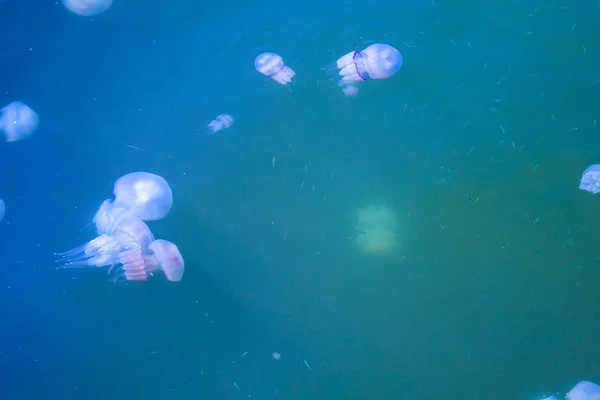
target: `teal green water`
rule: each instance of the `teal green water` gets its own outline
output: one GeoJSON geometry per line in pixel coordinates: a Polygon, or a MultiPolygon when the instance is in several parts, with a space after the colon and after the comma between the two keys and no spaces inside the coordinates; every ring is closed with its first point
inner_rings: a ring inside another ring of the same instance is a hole
{"type": "Polygon", "coordinates": [[[600,253],[598,246],[598,198],[577,188],[582,170],[600,160],[600,8],[592,1],[432,2],[349,1],[284,3],[271,1],[206,3],[175,1],[166,3],[116,0],[108,12],[93,18],[77,17],[58,4],[14,0],[0,4],[0,31],[7,40],[2,55],[2,104],[20,99],[41,114],[40,130],[30,140],[0,147],[0,194],[8,208],[0,229],[4,262],[0,272],[0,399],[477,399],[532,399],[553,393],[561,397],[579,380],[599,381],[598,364],[600,253]],[[54,271],[54,253],[91,239],[93,232],[82,230],[119,176],[139,169],[163,175],[172,186],[176,201],[169,217],[150,225],[156,236],[177,243],[186,261],[186,275],[179,285],[157,278],[143,284],[112,285],[101,270],[54,271]],[[405,66],[390,80],[365,83],[356,99],[345,98],[323,70],[340,56],[373,42],[390,43],[402,52],[405,66]],[[358,210],[372,203],[386,205],[397,215],[399,247],[379,258],[361,253],[356,246],[358,210]],[[279,53],[298,74],[290,90],[254,71],[254,57],[265,50],[279,53]],[[220,113],[232,113],[236,124],[213,136],[204,135],[204,126],[220,113]]]}

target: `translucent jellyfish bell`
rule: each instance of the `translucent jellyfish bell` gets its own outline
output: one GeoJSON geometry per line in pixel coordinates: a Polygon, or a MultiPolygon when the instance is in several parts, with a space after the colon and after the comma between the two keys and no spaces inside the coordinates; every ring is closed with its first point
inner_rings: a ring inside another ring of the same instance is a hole
{"type": "Polygon", "coordinates": [[[282,59],[278,54],[267,52],[257,56],[254,62],[255,68],[257,71],[266,76],[270,77],[278,83],[284,85],[286,85],[291,82],[296,73],[290,68],[285,65],[282,59]]]}
{"type": "Polygon", "coordinates": [[[0,110],[0,130],[4,131],[4,134],[7,142],[12,142],[25,139],[32,135],[39,125],[39,116],[29,107],[25,104],[20,102],[12,102],[0,110]]]}
{"type": "Polygon", "coordinates": [[[216,117],[216,119],[209,123],[208,128],[211,135],[223,129],[225,129],[233,125],[235,119],[229,114],[221,114],[216,117]]]}
{"type": "Polygon", "coordinates": [[[0,222],[4,219],[5,213],[6,208],[5,203],[1,198],[0,201],[0,222]]]}
{"type": "Polygon", "coordinates": [[[600,400],[600,386],[592,382],[586,381],[582,381],[578,383],[567,393],[566,400],[600,400]]]}
{"type": "Polygon", "coordinates": [[[361,51],[354,51],[347,54],[337,60],[334,69],[337,73],[336,79],[338,84],[342,89],[346,95],[351,96],[358,94],[358,83],[372,79],[386,79],[392,76],[402,67],[403,59],[399,51],[395,48],[386,44],[376,43],[368,47],[361,51]]]}
{"type": "Polygon", "coordinates": [[[62,0],[63,4],[67,9],[76,14],[83,16],[91,16],[96,15],[105,11],[111,6],[113,0],[62,0]]]}
{"type": "Polygon", "coordinates": [[[61,259],[59,260],[62,264],[59,268],[96,267],[112,266],[116,264],[121,263],[123,259],[137,256],[140,259],[144,258],[142,253],[154,239],[153,234],[145,223],[139,219],[132,218],[121,221],[112,234],[102,234],[90,241],[82,245],[62,253],[57,254],[61,259]]]}
{"type": "Polygon", "coordinates": [[[116,181],[114,187],[115,203],[114,207],[125,207],[129,215],[137,217],[145,221],[149,221],[161,219],[167,215],[172,207],[173,199],[172,191],[165,179],[160,176],[146,172],[135,172],[124,175],[116,181]]]}
{"type": "Polygon", "coordinates": [[[579,188],[592,193],[595,194],[600,192],[600,164],[596,164],[590,166],[583,172],[580,183],[579,188]]]}
{"type": "Polygon", "coordinates": [[[180,281],[182,279],[184,272],[184,260],[177,246],[171,242],[159,239],[152,242],[149,246],[149,251],[153,253],[153,257],[156,261],[157,266],[165,275],[169,281],[176,282],[180,281]]]}

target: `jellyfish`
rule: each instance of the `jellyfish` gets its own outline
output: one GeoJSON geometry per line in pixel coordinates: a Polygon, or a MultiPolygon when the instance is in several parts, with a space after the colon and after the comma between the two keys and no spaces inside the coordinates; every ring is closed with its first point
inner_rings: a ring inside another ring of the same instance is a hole
{"type": "Polygon", "coordinates": [[[143,248],[136,249],[121,257],[119,261],[121,265],[115,269],[115,281],[123,278],[127,280],[138,280],[145,281],[157,271],[162,271],[168,280],[172,282],[178,282],[182,279],[184,272],[184,260],[177,246],[171,242],[159,239],[151,242],[145,252],[143,248]]]}
{"type": "Polygon", "coordinates": [[[579,188],[592,193],[595,194],[600,192],[600,164],[595,164],[590,166],[583,172],[580,183],[579,188]]]}
{"type": "Polygon", "coordinates": [[[357,227],[356,228],[356,243],[359,250],[366,254],[377,255],[381,255],[386,254],[397,248],[398,243],[396,218],[393,212],[386,207],[371,204],[365,208],[359,210],[357,227]]]}
{"type": "Polygon", "coordinates": [[[57,261],[63,264],[56,269],[86,267],[98,267],[113,266],[117,264],[121,264],[125,261],[131,264],[136,256],[143,263],[143,251],[154,241],[154,237],[148,226],[141,219],[131,218],[121,221],[111,234],[103,233],[92,240],[82,245],[62,253],[57,254],[61,259],[57,261]]]}
{"type": "Polygon", "coordinates": [[[357,94],[359,89],[358,84],[369,79],[386,79],[394,75],[401,67],[403,63],[402,54],[395,48],[386,44],[377,43],[367,47],[361,51],[353,51],[338,59],[334,67],[328,68],[337,74],[335,80],[342,90],[347,96],[353,96],[357,94]]]}
{"type": "Polygon", "coordinates": [[[254,64],[257,71],[266,76],[270,77],[279,84],[286,85],[291,82],[296,73],[290,68],[285,65],[282,59],[278,54],[267,52],[256,57],[254,64]]]}
{"type": "Polygon", "coordinates": [[[235,119],[229,114],[220,114],[213,121],[208,124],[208,128],[211,135],[223,129],[225,129],[233,125],[235,119]]]}
{"type": "Polygon", "coordinates": [[[106,199],[98,209],[93,219],[98,234],[105,233],[109,234],[117,227],[121,220],[133,217],[146,221],[158,220],[166,216],[172,207],[173,197],[171,189],[165,179],[157,175],[146,172],[135,172],[124,175],[115,182],[113,192],[115,196],[114,200],[106,199]]]}
{"type": "Polygon", "coordinates": [[[105,11],[111,6],[113,0],[62,0],[63,4],[67,9],[76,14],[83,16],[91,16],[96,15],[105,11]]]}
{"type": "Polygon", "coordinates": [[[39,118],[38,114],[25,104],[20,102],[12,102],[0,110],[0,130],[4,131],[4,134],[7,142],[12,142],[25,139],[32,135],[39,125],[39,118]]]}
{"type": "Polygon", "coordinates": [[[592,382],[586,381],[582,381],[578,383],[567,393],[566,400],[600,400],[600,386],[592,382]]]}
{"type": "Polygon", "coordinates": [[[0,223],[4,218],[6,208],[5,203],[1,198],[0,201],[0,223]]]}

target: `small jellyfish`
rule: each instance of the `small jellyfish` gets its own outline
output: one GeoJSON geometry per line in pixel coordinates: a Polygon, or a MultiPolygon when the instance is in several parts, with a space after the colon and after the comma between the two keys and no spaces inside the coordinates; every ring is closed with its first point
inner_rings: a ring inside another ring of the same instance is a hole
{"type": "Polygon", "coordinates": [[[105,11],[111,6],[113,0],[62,0],[63,4],[67,9],[76,14],[83,16],[91,16],[96,15],[105,11]]]}
{"type": "Polygon", "coordinates": [[[213,121],[208,124],[208,129],[211,135],[223,129],[225,129],[233,125],[235,119],[229,114],[220,114],[213,121]]]}
{"type": "Polygon", "coordinates": [[[254,62],[255,67],[258,72],[271,78],[279,84],[286,85],[291,82],[296,73],[290,68],[285,65],[282,59],[278,54],[267,52],[257,56],[254,62]]]}
{"type": "Polygon", "coordinates": [[[5,213],[6,208],[5,203],[1,198],[0,201],[0,222],[4,219],[5,213]]]}
{"type": "Polygon", "coordinates": [[[272,358],[275,360],[280,360],[281,356],[281,354],[277,352],[273,352],[272,354],[272,358]]]}
{"type": "Polygon", "coordinates": [[[403,63],[402,57],[399,51],[395,48],[386,44],[375,43],[360,51],[354,51],[347,54],[337,60],[334,67],[328,68],[331,72],[336,72],[335,80],[342,90],[347,96],[353,96],[357,94],[359,89],[358,83],[372,79],[385,79],[394,75],[401,67],[403,63]]]}
{"type": "Polygon", "coordinates": [[[39,118],[38,114],[25,104],[20,102],[12,102],[0,110],[0,128],[4,133],[7,142],[12,142],[25,139],[32,135],[39,125],[39,118]]]}
{"type": "Polygon", "coordinates": [[[137,262],[143,262],[143,253],[150,243],[154,241],[153,234],[145,223],[139,219],[132,218],[121,221],[111,234],[102,234],[90,241],[82,245],[62,253],[57,254],[61,259],[57,261],[63,264],[56,269],[86,267],[99,267],[112,266],[126,262],[133,263],[133,259],[137,257],[137,262]]]}
{"type": "Polygon", "coordinates": [[[596,164],[590,166],[583,172],[580,183],[579,188],[592,193],[595,194],[600,192],[600,164],[596,164]]]}
{"type": "Polygon", "coordinates": [[[566,400],[600,400],[600,386],[592,382],[586,381],[582,381],[578,383],[567,393],[566,400]]]}

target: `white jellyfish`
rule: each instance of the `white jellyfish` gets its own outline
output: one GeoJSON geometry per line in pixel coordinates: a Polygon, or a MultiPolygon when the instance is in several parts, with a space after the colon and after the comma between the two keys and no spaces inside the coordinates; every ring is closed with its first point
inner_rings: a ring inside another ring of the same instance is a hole
{"type": "Polygon", "coordinates": [[[398,245],[397,226],[396,218],[393,212],[385,206],[370,204],[368,207],[359,209],[357,226],[356,227],[356,244],[360,251],[366,254],[375,255],[380,255],[387,254],[396,249],[398,245]]]}
{"type": "Polygon", "coordinates": [[[61,258],[58,262],[63,264],[57,268],[97,267],[112,266],[122,262],[125,258],[129,259],[137,257],[143,261],[143,252],[154,239],[153,234],[145,223],[138,219],[130,218],[119,221],[120,222],[111,234],[102,234],[90,241],[82,245],[62,253],[56,254],[61,258]]]}
{"type": "Polygon", "coordinates": [[[600,400],[600,386],[592,382],[588,381],[582,381],[578,383],[567,393],[566,400],[600,400]]]}
{"type": "Polygon", "coordinates": [[[105,11],[111,6],[113,0],[62,0],[63,4],[67,9],[76,14],[83,16],[91,16],[96,15],[105,11]]]}
{"type": "Polygon", "coordinates": [[[208,129],[211,135],[223,129],[225,129],[233,125],[235,119],[229,114],[221,114],[216,117],[216,119],[212,121],[208,124],[208,129]]]}
{"type": "Polygon", "coordinates": [[[353,96],[357,94],[359,89],[358,84],[371,79],[385,79],[394,75],[401,67],[403,63],[403,58],[399,51],[395,48],[386,44],[377,43],[367,47],[361,51],[354,51],[349,53],[338,59],[334,67],[329,69],[337,74],[335,80],[347,96],[353,96]]]}
{"type": "Polygon", "coordinates": [[[290,68],[284,64],[282,57],[277,54],[269,52],[258,55],[254,62],[255,67],[258,72],[271,78],[279,84],[286,85],[291,82],[296,73],[290,68]]]}
{"type": "Polygon", "coordinates": [[[600,192],[600,164],[596,164],[588,167],[582,174],[579,187],[580,189],[596,194],[600,192]]]}
{"type": "Polygon", "coordinates": [[[39,118],[38,114],[25,104],[21,102],[12,102],[0,110],[0,128],[4,133],[7,142],[12,142],[25,139],[32,135],[39,125],[39,118]]]}
{"type": "Polygon", "coordinates": [[[1,198],[0,201],[0,222],[4,219],[5,213],[6,208],[5,203],[1,198]]]}

